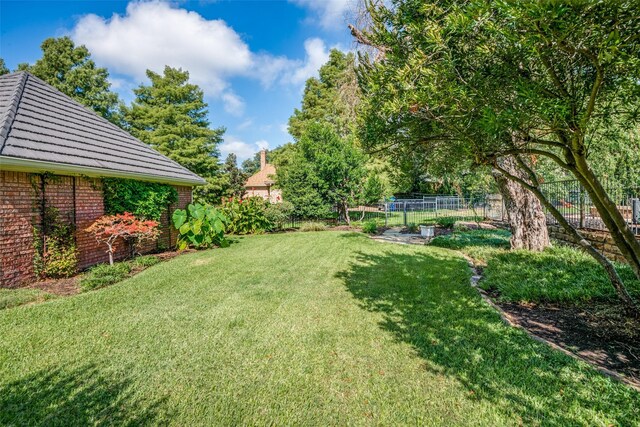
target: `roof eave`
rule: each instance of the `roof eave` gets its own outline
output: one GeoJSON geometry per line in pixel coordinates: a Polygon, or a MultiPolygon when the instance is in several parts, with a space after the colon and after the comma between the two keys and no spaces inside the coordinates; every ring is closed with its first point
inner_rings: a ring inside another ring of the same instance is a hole
{"type": "Polygon", "coordinates": [[[196,175],[192,178],[182,178],[162,176],[158,175],[123,171],[84,166],[20,158],[0,155],[0,170],[37,173],[43,173],[47,172],[56,174],[82,176],[134,179],[144,181],[149,181],[169,184],[193,186],[207,184],[204,179],[196,175]]]}

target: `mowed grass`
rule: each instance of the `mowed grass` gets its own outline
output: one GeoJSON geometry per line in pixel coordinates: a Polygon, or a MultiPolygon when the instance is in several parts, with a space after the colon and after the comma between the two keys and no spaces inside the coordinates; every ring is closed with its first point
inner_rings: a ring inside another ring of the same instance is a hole
{"type": "Polygon", "coordinates": [[[394,245],[372,241],[362,234],[325,231],[245,237],[229,248],[188,254],[152,267],[116,285],[86,294],[0,311],[0,424],[5,425],[239,425],[633,425],[640,424],[640,393],[597,373],[590,367],[530,339],[522,332],[504,325],[495,311],[485,304],[468,284],[469,274],[465,261],[448,249],[394,245]]]}
{"type": "Polygon", "coordinates": [[[0,288],[0,310],[31,303],[40,302],[50,299],[55,298],[55,296],[38,289],[4,289],[0,288]]]}
{"type": "MultiPolygon", "coordinates": [[[[432,241],[431,245],[462,251],[477,261],[484,264],[482,280],[479,285],[486,290],[498,290],[500,300],[515,302],[556,303],[578,304],[601,301],[617,301],[617,296],[603,268],[589,255],[578,249],[557,244],[539,253],[525,250],[508,250],[510,234],[507,230],[495,230],[473,230],[457,232],[450,235],[436,237],[432,241]]],[[[616,264],[616,268],[632,296],[640,300],[640,284],[628,264],[616,264]]]]}

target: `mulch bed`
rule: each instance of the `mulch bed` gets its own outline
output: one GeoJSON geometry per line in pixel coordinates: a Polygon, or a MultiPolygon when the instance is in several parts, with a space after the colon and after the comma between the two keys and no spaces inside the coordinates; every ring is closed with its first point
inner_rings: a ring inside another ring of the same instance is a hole
{"type": "Polygon", "coordinates": [[[632,319],[621,314],[620,306],[601,303],[583,307],[563,306],[552,304],[527,304],[500,302],[496,294],[489,294],[493,302],[501,308],[509,317],[511,321],[539,337],[571,352],[597,367],[623,375],[635,387],[640,388],[640,319],[632,319]]]}
{"type": "MultiPolygon", "coordinates": [[[[51,294],[59,296],[65,296],[77,294],[81,291],[79,285],[80,278],[82,277],[82,273],[69,278],[51,279],[40,280],[25,287],[29,289],[38,289],[51,294]]],[[[192,252],[195,250],[190,249],[183,251],[170,251],[154,254],[150,254],[156,257],[162,261],[165,261],[173,258],[181,254],[192,252]]],[[[144,267],[133,267],[128,277],[130,277],[145,269],[144,267]]]]}
{"type": "Polygon", "coordinates": [[[42,280],[25,287],[29,289],[38,289],[53,295],[64,296],[72,295],[80,293],[79,282],[81,275],[77,275],[70,278],[50,279],[42,280]]]}

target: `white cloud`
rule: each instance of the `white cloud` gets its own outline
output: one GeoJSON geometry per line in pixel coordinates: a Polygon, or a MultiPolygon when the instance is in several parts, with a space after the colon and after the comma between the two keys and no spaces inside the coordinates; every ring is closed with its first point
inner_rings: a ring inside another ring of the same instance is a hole
{"type": "Polygon", "coordinates": [[[293,3],[309,9],[315,13],[319,19],[320,26],[326,29],[335,29],[345,25],[345,15],[349,10],[354,0],[289,0],[293,3]]]}
{"type": "Polygon", "coordinates": [[[222,100],[224,104],[224,108],[226,112],[235,116],[241,116],[244,111],[245,104],[241,97],[238,96],[232,92],[229,91],[221,95],[222,100]]]}
{"type": "Polygon", "coordinates": [[[78,43],[86,45],[99,63],[107,65],[112,71],[134,77],[140,81],[145,79],[146,68],[160,73],[165,65],[182,68],[189,71],[193,82],[203,87],[213,96],[221,94],[226,87],[225,77],[245,72],[253,65],[252,55],[248,47],[238,34],[222,20],[207,20],[197,13],[174,7],[169,3],[155,1],[129,3],[124,16],[116,14],[107,19],[91,14],[81,17],[72,31],[72,38],[78,43]]]}
{"type": "Polygon", "coordinates": [[[293,60],[282,57],[275,57],[267,55],[262,55],[257,57],[256,70],[257,76],[265,87],[269,87],[276,81],[282,84],[298,86],[302,84],[309,78],[316,75],[319,68],[329,60],[329,50],[323,40],[319,38],[310,38],[304,41],[305,58],[302,60],[293,60]]]}
{"type": "Polygon", "coordinates": [[[263,148],[268,149],[270,144],[265,140],[259,140],[252,144],[243,141],[231,135],[226,135],[223,142],[219,147],[221,154],[221,158],[226,158],[229,153],[235,153],[239,162],[252,157],[263,148]]]}
{"type": "Polygon", "coordinates": [[[296,85],[304,83],[309,78],[317,74],[318,69],[329,60],[329,51],[323,41],[319,37],[305,40],[304,46],[306,54],[305,62],[301,66],[294,68],[293,72],[284,78],[286,83],[288,78],[290,82],[296,85]]]}
{"type": "Polygon", "coordinates": [[[259,150],[265,149],[269,149],[269,143],[265,140],[258,140],[260,141],[256,141],[255,145],[257,146],[259,150]]]}
{"type": "Polygon", "coordinates": [[[288,128],[289,127],[287,123],[284,123],[279,125],[279,129],[280,129],[282,133],[287,134],[289,133],[288,128]]]}
{"type": "MultiPolygon", "coordinates": [[[[232,89],[228,79],[241,76],[259,80],[265,88],[275,84],[300,86],[310,77],[316,74],[319,67],[328,60],[329,50],[321,38],[309,38],[304,42],[305,58],[299,59],[271,55],[267,52],[253,53],[240,35],[223,20],[208,20],[195,12],[187,10],[169,2],[129,2],[124,15],[115,14],[106,19],[93,14],[81,16],[69,34],[76,43],[86,45],[99,65],[107,67],[123,81],[112,79],[114,89],[135,87],[146,80],[146,69],[161,73],[166,65],[189,71],[191,81],[202,87],[207,97],[221,100],[227,113],[239,116],[244,113],[244,102],[232,89]]],[[[331,15],[335,9],[334,5],[325,12],[331,15]]]]}

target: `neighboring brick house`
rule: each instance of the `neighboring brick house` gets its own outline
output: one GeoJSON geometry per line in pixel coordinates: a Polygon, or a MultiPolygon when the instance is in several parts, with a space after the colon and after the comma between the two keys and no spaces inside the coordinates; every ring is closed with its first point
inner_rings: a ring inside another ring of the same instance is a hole
{"type": "MultiPolygon", "coordinates": [[[[20,72],[0,76],[0,287],[15,287],[34,279],[34,228],[42,226],[44,206],[52,206],[76,224],[75,236],[80,269],[109,260],[104,248],[83,230],[104,213],[103,197],[101,186],[103,177],[126,178],[170,184],[177,189],[179,197],[174,206],[168,206],[161,219],[161,235],[157,242],[144,246],[143,251],[148,252],[175,245],[177,235],[170,225],[170,213],[175,209],[185,207],[192,199],[192,187],[205,183],[203,179],[148,146],[59,91],[27,72],[20,72]]],[[[122,249],[117,255],[121,258],[126,254],[122,249]]]]}
{"type": "Polygon", "coordinates": [[[275,166],[266,162],[266,151],[264,148],[260,153],[260,170],[247,179],[245,186],[246,193],[245,197],[259,196],[273,203],[276,203],[282,201],[280,189],[273,188],[275,181],[276,170],[275,166]]]}

